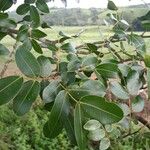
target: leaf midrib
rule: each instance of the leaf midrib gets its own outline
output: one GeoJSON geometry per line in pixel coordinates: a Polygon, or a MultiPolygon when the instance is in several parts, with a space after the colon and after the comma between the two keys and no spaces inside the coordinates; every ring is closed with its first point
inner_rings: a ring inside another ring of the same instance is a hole
{"type": "Polygon", "coordinates": [[[35,78],[36,76],[34,72],[30,66],[25,60],[19,52],[19,54],[20,56],[25,63],[31,71],[32,73],[32,75],[34,75],[35,78]]]}
{"type": "Polygon", "coordinates": [[[17,110],[18,111],[19,110],[26,99],[28,95],[33,87],[35,83],[36,82],[33,82],[30,88],[25,96],[19,106],[17,110]]]}
{"type": "Polygon", "coordinates": [[[0,93],[4,90],[6,89],[14,83],[20,79],[22,78],[20,77],[18,77],[18,78],[6,86],[2,89],[1,88],[0,93]]]}
{"type": "MultiPolygon", "coordinates": [[[[65,103],[65,100],[64,100],[61,107],[59,114],[56,121],[55,122],[53,129],[53,130],[50,131],[50,135],[51,135],[55,128],[57,123],[58,123],[59,120],[62,113],[62,110],[65,103]]],[[[65,96],[63,97],[66,97],[66,93],[65,96]]]]}
{"type": "Polygon", "coordinates": [[[80,101],[81,104],[89,106],[99,110],[106,113],[107,114],[108,114],[119,119],[121,118],[116,115],[102,109],[93,105],[81,102],[80,101]]]}

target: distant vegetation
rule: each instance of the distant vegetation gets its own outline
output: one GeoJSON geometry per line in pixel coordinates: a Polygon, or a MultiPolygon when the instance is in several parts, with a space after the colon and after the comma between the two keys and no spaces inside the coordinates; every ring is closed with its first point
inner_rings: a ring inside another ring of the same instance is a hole
{"type": "MultiPolygon", "coordinates": [[[[49,24],[51,26],[55,25],[60,26],[76,26],[95,25],[105,25],[109,19],[105,16],[111,12],[107,9],[108,10],[97,8],[84,9],[78,8],[67,9],[63,8],[51,8],[51,13],[43,16],[43,20],[49,24]]],[[[144,5],[137,5],[135,6],[123,7],[117,12],[121,14],[122,14],[122,19],[126,20],[131,26],[136,21],[135,19],[144,15],[148,12],[149,8],[144,5]]],[[[10,12],[10,16],[13,18],[15,18],[19,21],[23,19],[22,18],[14,12],[10,12]]],[[[109,21],[107,25],[111,23],[109,21]]],[[[148,5],[150,5],[149,3],[148,5]]]]}

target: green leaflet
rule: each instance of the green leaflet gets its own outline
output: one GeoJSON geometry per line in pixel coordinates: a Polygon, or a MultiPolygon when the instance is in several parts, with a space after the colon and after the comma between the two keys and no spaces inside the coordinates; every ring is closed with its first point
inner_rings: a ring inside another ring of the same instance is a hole
{"type": "Polygon", "coordinates": [[[74,125],[75,135],[78,146],[80,150],[85,150],[86,144],[86,140],[85,136],[83,132],[83,126],[82,119],[82,115],[80,103],[77,103],[75,107],[74,116],[74,125]]]}
{"type": "Polygon", "coordinates": [[[67,52],[67,53],[71,52],[69,53],[75,53],[76,51],[76,50],[73,44],[69,43],[65,43],[65,44],[61,46],[61,49],[67,52]]]}
{"type": "Polygon", "coordinates": [[[74,130],[74,117],[71,113],[68,115],[64,115],[62,119],[63,119],[63,124],[69,138],[72,144],[76,145],[77,144],[76,141],[74,130]]]}
{"type": "Polygon", "coordinates": [[[133,112],[140,112],[144,109],[145,103],[143,98],[139,95],[133,99],[132,102],[132,108],[133,112]]]}
{"type": "Polygon", "coordinates": [[[0,11],[4,11],[8,9],[12,6],[13,2],[12,0],[0,0],[0,11]]]}
{"type": "Polygon", "coordinates": [[[30,4],[35,3],[35,0],[25,0],[24,1],[26,4],[30,4]]]}
{"type": "Polygon", "coordinates": [[[36,8],[36,7],[32,5],[31,7],[30,5],[30,15],[32,23],[32,27],[35,28],[39,27],[40,23],[40,18],[39,13],[36,8]]]}
{"type": "Polygon", "coordinates": [[[40,30],[38,29],[33,29],[31,32],[31,37],[33,38],[40,39],[38,38],[43,38],[47,36],[47,34],[46,34],[40,30]]]}
{"type": "Polygon", "coordinates": [[[139,73],[138,72],[133,70],[134,71],[129,72],[128,76],[127,77],[127,88],[130,95],[135,96],[139,93],[138,92],[140,89],[142,85],[141,81],[140,80],[139,73]]]}
{"type": "Polygon", "coordinates": [[[42,54],[43,54],[42,48],[41,47],[36,40],[32,39],[31,43],[32,43],[33,48],[37,53],[42,54]]]}
{"type": "Polygon", "coordinates": [[[20,116],[22,116],[23,115],[29,111],[33,103],[36,99],[40,91],[40,86],[39,82],[35,81],[30,81],[32,80],[25,82],[22,87],[18,94],[13,100],[13,109],[16,114],[20,116]]]}
{"type": "Polygon", "coordinates": [[[6,19],[0,19],[0,27],[5,28],[13,28],[11,29],[16,28],[17,24],[14,20],[8,18],[6,19]]]}
{"type": "Polygon", "coordinates": [[[128,100],[130,98],[129,95],[122,85],[117,82],[118,81],[113,81],[112,83],[111,81],[110,88],[111,92],[117,97],[120,99],[128,100]]]}
{"type": "Polygon", "coordinates": [[[49,13],[49,9],[48,6],[44,0],[37,0],[36,3],[36,7],[41,11],[45,13],[49,13]]]}
{"type": "Polygon", "coordinates": [[[86,96],[82,98],[81,97],[80,103],[81,107],[87,115],[91,118],[95,119],[99,121],[103,124],[110,124],[118,122],[123,118],[123,112],[121,108],[117,105],[114,103],[110,103],[105,100],[106,99],[98,96],[86,96]]]}
{"type": "Polygon", "coordinates": [[[0,19],[7,19],[8,17],[8,13],[4,13],[0,12],[0,19]]]}
{"type": "Polygon", "coordinates": [[[96,72],[100,74],[102,77],[107,78],[114,78],[118,77],[118,74],[119,70],[117,64],[113,63],[111,63],[107,62],[109,63],[104,63],[97,66],[96,68],[96,72]]]}
{"type": "Polygon", "coordinates": [[[52,66],[50,61],[49,58],[48,58],[44,56],[39,56],[37,59],[40,65],[41,71],[40,76],[45,77],[49,77],[51,74],[52,70],[52,66]]]}
{"type": "Polygon", "coordinates": [[[106,93],[105,94],[106,89],[102,82],[101,82],[97,80],[89,80],[85,82],[79,87],[75,88],[71,88],[70,87],[69,92],[74,98],[78,100],[84,96],[89,95],[95,95],[103,97],[106,93]]]}
{"type": "Polygon", "coordinates": [[[28,4],[23,4],[21,5],[17,8],[16,13],[20,15],[25,15],[30,9],[30,5],[28,4]]]}
{"type": "Polygon", "coordinates": [[[51,111],[48,122],[45,124],[44,129],[44,135],[49,138],[55,138],[61,131],[63,127],[63,124],[62,115],[66,114],[67,116],[69,113],[70,106],[67,94],[65,91],[60,91],[55,100],[54,105],[51,111]]]}
{"type": "Polygon", "coordinates": [[[94,69],[98,61],[97,57],[95,55],[91,54],[88,55],[84,57],[83,58],[81,66],[82,67],[88,70],[90,70],[94,69]]]}
{"type": "Polygon", "coordinates": [[[21,71],[24,74],[29,77],[36,77],[40,75],[40,67],[38,62],[31,52],[28,51],[22,48],[18,48],[16,52],[15,57],[16,63],[18,67],[21,71]]]}
{"type": "Polygon", "coordinates": [[[22,78],[18,76],[10,76],[8,77],[7,77],[0,79],[0,105],[4,104],[8,102],[14,98],[16,96],[20,89],[23,83],[23,78],[22,78]]]}
{"type": "Polygon", "coordinates": [[[128,43],[131,45],[135,46],[136,50],[137,48],[138,53],[142,54],[143,55],[146,51],[146,47],[144,39],[140,36],[136,34],[135,34],[131,33],[133,34],[128,35],[128,43]]]}
{"type": "Polygon", "coordinates": [[[111,10],[115,10],[115,11],[119,9],[117,7],[113,1],[109,0],[108,3],[107,8],[111,10]]]}
{"type": "Polygon", "coordinates": [[[61,88],[60,87],[60,82],[56,80],[54,81],[53,81],[47,86],[46,87],[43,91],[42,97],[44,102],[47,103],[49,103],[55,100],[56,97],[61,88]]]}
{"type": "Polygon", "coordinates": [[[100,142],[99,150],[105,150],[109,148],[111,144],[110,143],[110,139],[108,138],[103,138],[100,142]]]}

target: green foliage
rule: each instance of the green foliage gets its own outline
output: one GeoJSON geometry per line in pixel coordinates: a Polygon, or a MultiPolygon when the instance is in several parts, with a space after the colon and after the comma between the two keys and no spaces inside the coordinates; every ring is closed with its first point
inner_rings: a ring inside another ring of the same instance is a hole
{"type": "Polygon", "coordinates": [[[117,7],[113,1],[109,0],[108,3],[107,8],[111,10],[115,10],[115,11],[119,9],[117,7]]]}
{"type": "MultiPolygon", "coordinates": [[[[42,125],[44,135],[48,138],[52,139],[57,137],[65,129],[70,141],[81,150],[92,148],[101,150],[105,150],[111,147],[116,139],[132,136],[132,124],[136,124],[134,120],[135,118],[149,128],[149,124],[144,121],[139,120],[136,116],[136,112],[141,112],[144,108],[144,102],[140,94],[140,90],[144,87],[147,82],[147,78],[149,67],[149,57],[143,37],[145,35],[139,35],[132,32],[128,34],[126,31],[130,26],[127,21],[122,18],[117,12],[118,8],[113,1],[108,1],[108,8],[111,12],[107,15],[112,25],[112,35],[102,41],[92,43],[88,42],[82,45],[77,46],[69,41],[77,39],[83,31],[77,33],[72,35],[69,35],[61,31],[59,33],[59,39],[50,41],[47,37],[46,31],[38,29],[43,24],[40,16],[50,12],[45,1],[38,0],[36,1],[27,1],[17,9],[17,14],[22,15],[28,13],[30,18],[26,21],[20,21],[24,24],[20,26],[19,30],[16,28],[18,23],[14,21],[4,14],[1,15],[0,28],[3,32],[15,39],[15,43],[13,46],[13,50],[9,57],[11,58],[14,52],[16,65],[25,77],[17,76],[11,76],[0,79],[0,103],[1,105],[13,100],[13,109],[15,113],[20,116],[24,115],[29,112],[36,102],[36,100],[40,95],[44,107],[47,111],[48,116],[42,125]],[[98,121],[100,127],[89,130],[86,125],[93,119],[97,120],[90,126],[96,126],[98,121]],[[125,43],[131,46],[131,54],[127,51],[124,45],[125,43]],[[51,51],[49,55],[51,57],[46,57],[45,49],[51,51]],[[109,92],[116,97],[108,96],[109,92]],[[97,141],[96,147],[91,144],[97,141]],[[139,62],[145,62],[145,66],[139,62]],[[129,130],[127,135],[125,129],[129,130]],[[32,50],[34,48],[34,54],[32,50]],[[108,53],[110,57],[107,57],[108,53]]],[[[5,47],[1,45],[2,51],[7,51],[5,47]]],[[[2,78],[6,67],[5,66],[1,73],[2,78]]],[[[31,145],[34,150],[36,145],[31,145]]],[[[7,8],[11,4],[7,4],[7,8]]]]}
{"type": "Polygon", "coordinates": [[[36,40],[32,39],[32,41],[31,41],[33,49],[40,54],[43,54],[43,52],[40,46],[36,40]]]}
{"type": "Polygon", "coordinates": [[[30,6],[30,15],[32,22],[33,29],[34,28],[36,28],[40,26],[40,18],[39,13],[36,7],[34,6],[30,6]]]}
{"type": "Polygon", "coordinates": [[[32,77],[36,77],[40,75],[40,66],[38,62],[34,56],[33,54],[26,50],[21,48],[17,49],[15,56],[16,62],[16,63],[18,67],[22,72],[23,73],[27,76],[32,77]]]}
{"type": "Polygon", "coordinates": [[[36,100],[40,90],[40,86],[38,82],[36,81],[28,81],[23,84],[21,89],[18,94],[13,100],[13,109],[15,113],[19,116],[23,115],[29,111],[34,101],[36,100]]]}
{"type": "Polygon", "coordinates": [[[40,65],[41,71],[40,76],[43,77],[49,77],[51,75],[52,71],[52,65],[50,61],[47,57],[43,56],[39,56],[37,59],[40,65]]]}
{"type": "Polygon", "coordinates": [[[64,131],[56,138],[51,140],[45,137],[44,136],[41,129],[43,126],[48,117],[46,111],[43,110],[42,106],[38,104],[38,106],[37,106],[26,115],[23,117],[17,117],[12,111],[12,106],[10,105],[6,105],[1,107],[0,122],[0,149],[3,150],[10,150],[8,149],[17,150],[15,149],[24,150],[41,150],[45,149],[52,150],[65,150],[63,149],[70,150],[77,150],[77,148],[74,148],[69,142],[66,134],[64,131]]]}
{"type": "Polygon", "coordinates": [[[59,136],[59,134],[63,128],[63,119],[64,121],[63,117],[68,116],[69,112],[70,106],[67,93],[65,91],[61,91],[61,93],[60,91],[56,97],[53,108],[52,108],[49,118],[48,122],[45,124],[44,129],[44,135],[49,138],[53,138],[57,136],[58,134],[59,136]]]}
{"type": "Polygon", "coordinates": [[[0,0],[0,5],[1,3],[0,7],[0,11],[4,11],[8,9],[12,6],[13,2],[12,0],[6,0],[8,1],[4,0],[0,0]]]}
{"type": "Polygon", "coordinates": [[[107,124],[111,124],[117,122],[119,122],[123,117],[123,113],[121,109],[116,104],[107,102],[108,101],[103,98],[96,96],[84,96],[86,97],[82,97],[80,101],[79,105],[81,105],[81,109],[85,112],[86,112],[86,116],[87,115],[91,118],[93,118],[99,121],[104,125],[107,124]]]}
{"type": "Polygon", "coordinates": [[[18,93],[21,87],[23,82],[23,78],[22,78],[18,76],[12,76],[10,77],[6,77],[2,79],[0,79],[0,96],[1,94],[0,98],[1,97],[0,101],[0,105],[4,104],[8,102],[14,98],[18,93]]]}
{"type": "MultiPolygon", "coordinates": [[[[71,146],[64,131],[56,138],[51,140],[43,136],[41,129],[46,121],[48,116],[47,117],[46,111],[43,111],[42,106],[38,104],[36,107],[23,117],[18,117],[14,114],[12,110],[12,106],[9,104],[10,105],[5,105],[1,107],[0,122],[0,149],[5,150],[9,149],[16,150],[14,149],[27,150],[41,150],[45,149],[52,150],[65,150],[63,149],[70,150],[77,150],[77,148],[71,146]]],[[[124,139],[120,140],[120,142],[117,138],[115,143],[115,140],[113,145],[111,145],[112,149],[118,149],[125,150],[132,149],[133,146],[138,150],[142,149],[148,145],[149,141],[149,134],[150,133],[146,132],[124,139]]],[[[136,127],[135,130],[137,130],[136,127]]]]}
{"type": "Polygon", "coordinates": [[[23,4],[21,5],[17,8],[16,13],[20,15],[25,15],[30,9],[30,5],[28,4],[23,4]]]}
{"type": "Polygon", "coordinates": [[[49,9],[45,1],[46,0],[37,0],[36,3],[36,7],[41,11],[45,13],[49,13],[49,9]]]}
{"type": "Polygon", "coordinates": [[[111,91],[117,98],[127,100],[129,99],[129,95],[122,85],[119,85],[121,84],[116,81],[115,81],[111,82],[110,91],[111,89],[111,91]]]}

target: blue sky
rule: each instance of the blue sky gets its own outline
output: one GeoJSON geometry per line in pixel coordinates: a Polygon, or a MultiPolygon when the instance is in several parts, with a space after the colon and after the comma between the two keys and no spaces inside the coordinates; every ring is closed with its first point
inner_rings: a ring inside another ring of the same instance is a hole
{"type": "MultiPolygon", "coordinates": [[[[108,0],[80,0],[80,3],[75,2],[78,0],[68,0],[68,6],[66,7],[71,8],[77,7],[84,8],[88,8],[92,7],[101,8],[106,8],[108,0]]],[[[126,6],[130,5],[143,4],[144,2],[146,3],[150,3],[150,0],[113,0],[116,4],[118,6],[126,6]]],[[[49,3],[49,6],[52,7],[56,6],[57,7],[64,7],[64,6],[61,1],[62,0],[55,0],[55,2],[53,2],[49,3]]],[[[10,10],[14,10],[16,7],[22,3],[23,3],[23,0],[18,0],[18,3],[11,8],[10,10]]]]}

